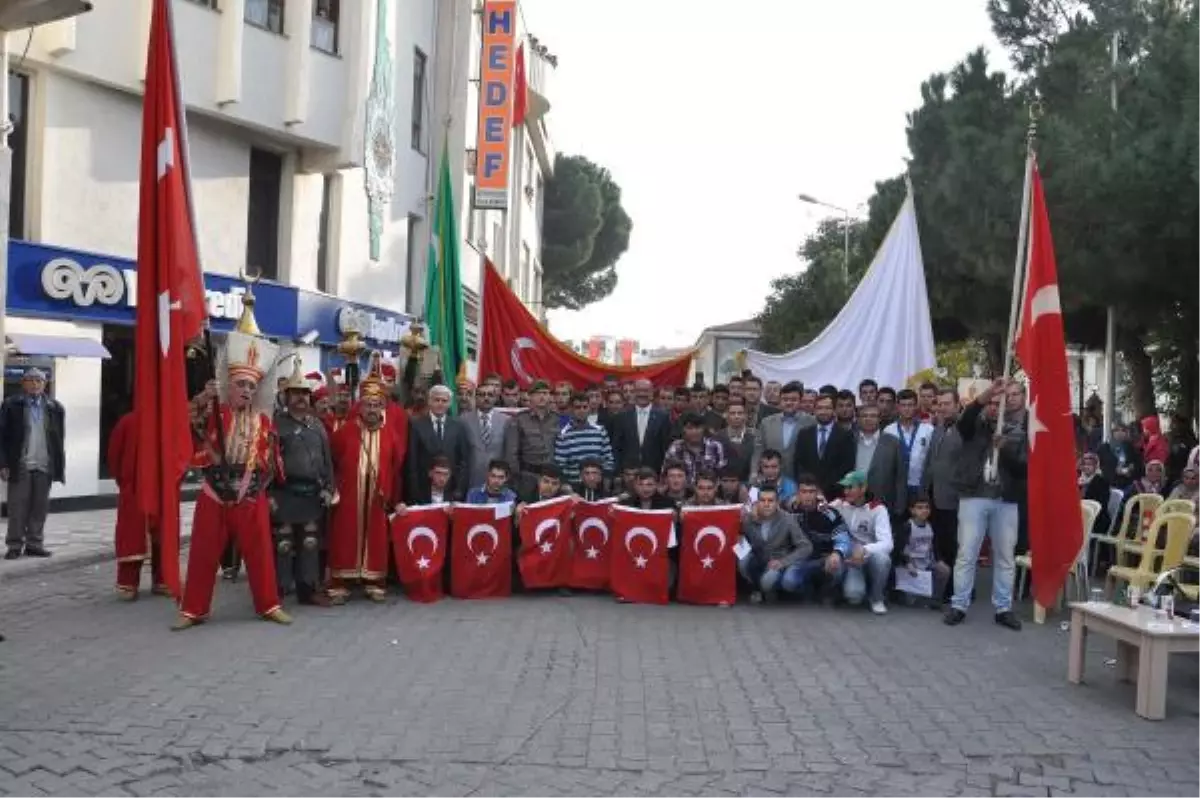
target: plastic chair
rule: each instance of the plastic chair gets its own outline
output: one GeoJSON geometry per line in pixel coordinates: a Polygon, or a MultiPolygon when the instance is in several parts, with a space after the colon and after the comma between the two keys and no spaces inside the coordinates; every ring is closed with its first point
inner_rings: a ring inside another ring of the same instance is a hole
{"type": "MultiPolygon", "coordinates": [[[[1090,590],[1089,565],[1089,554],[1091,539],[1089,532],[1101,510],[1101,504],[1093,500],[1081,500],[1083,542],[1072,569],[1068,574],[1075,586],[1076,597],[1085,601],[1090,590]]],[[[1015,566],[1018,572],[1017,598],[1023,595],[1027,578],[1032,569],[1032,552],[1015,557],[1015,566]]],[[[1060,608],[1065,597],[1065,589],[1058,593],[1060,608]]]]}
{"type": "Polygon", "coordinates": [[[1163,501],[1156,511],[1156,515],[1162,515],[1168,513],[1189,513],[1194,515],[1196,511],[1196,505],[1192,501],[1185,499],[1168,499],[1163,501]]]}
{"type": "Polygon", "coordinates": [[[1124,566],[1123,555],[1141,556],[1147,537],[1158,516],[1158,510],[1165,500],[1158,494],[1144,493],[1135,495],[1128,500],[1118,534],[1116,563],[1124,566]],[[1133,516],[1135,509],[1137,514],[1133,516]]]}
{"type": "Polygon", "coordinates": [[[1144,508],[1152,514],[1162,502],[1161,496],[1154,494],[1136,494],[1125,501],[1122,491],[1112,489],[1110,496],[1109,510],[1112,520],[1108,534],[1089,533],[1090,540],[1096,543],[1090,569],[1093,573],[1097,564],[1100,545],[1109,545],[1114,547],[1114,561],[1119,561],[1123,543],[1141,539],[1140,525],[1144,521],[1148,524],[1152,519],[1139,514],[1135,533],[1134,528],[1134,512],[1142,513],[1144,508]],[[1120,512],[1120,503],[1124,501],[1124,512],[1120,512]],[[1112,508],[1115,499],[1118,509],[1112,508]]]}
{"type": "Polygon", "coordinates": [[[1190,514],[1178,513],[1169,513],[1157,517],[1143,548],[1143,556],[1136,566],[1117,565],[1110,568],[1106,576],[1106,586],[1111,597],[1114,583],[1121,581],[1143,589],[1155,582],[1162,572],[1176,568],[1183,563],[1188,543],[1192,533],[1193,518],[1190,514]]]}

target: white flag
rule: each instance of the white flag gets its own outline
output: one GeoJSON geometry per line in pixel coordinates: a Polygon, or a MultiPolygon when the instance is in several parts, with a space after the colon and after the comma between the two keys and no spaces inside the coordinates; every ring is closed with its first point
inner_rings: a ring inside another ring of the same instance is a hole
{"type": "Polygon", "coordinates": [[[797,379],[812,387],[828,384],[854,390],[863,378],[872,378],[882,386],[903,387],[911,376],[936,365],[935,352],[924,270],[911,185],[906,199],[866,274],[836,318],[808,345],[784,354],[772,354],[748,349],[745,365],[763,380],[786,383],[797,379]]]}

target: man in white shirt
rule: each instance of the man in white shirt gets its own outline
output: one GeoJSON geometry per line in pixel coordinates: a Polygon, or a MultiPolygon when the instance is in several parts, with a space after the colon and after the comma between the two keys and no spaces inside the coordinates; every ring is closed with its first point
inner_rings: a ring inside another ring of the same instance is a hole
{"type": "Polygon", "coordinates": [[[843,489],[843,498],[830,504],[841,514],[848,528],[852,542],[850,555],[845,562],[846,569],[843,581],[843,596],[849,604],[857,605],[868,599],[871,611],[878,615],[886,614],[887,608],[884,602],[884,593],[891,569],[891,555],[893,544],[891,524],[887,508],[879,501],[866,502],[867,478],[865,473],[854,471],[844,476],[838,483],[843,489]]]}
{"type": "Polygon", "coordinates": [[[917,416],[918,398],[912,389],[903,389],[897,393],[897,420],[886,427],[883,433],[897,438],[900,442],[901,452],[907,472],[907,490],[906,505],[920,492],[925,464],[934,430],[933,425],[919,420],[917,416]]]}

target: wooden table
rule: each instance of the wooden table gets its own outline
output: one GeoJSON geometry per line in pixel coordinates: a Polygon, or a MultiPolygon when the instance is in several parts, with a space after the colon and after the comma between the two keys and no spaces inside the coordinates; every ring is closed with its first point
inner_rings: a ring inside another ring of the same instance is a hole
{"type": "Polygon", "coordinates": [[[1086,640],[1089,629],[1117,640],[1117,676],[1122,681],[1137,681],[1136,713],[1145,719],[1159,720],[1165,717],[1166,693],[1169,655],[1175,653],[1200,653],[1200,627],[1178,618],[1168,620],[1149,608],[1133,610],[1103,602],[1071,602],[1071,633],[1067,681],[1076,685],[1083,680],[1086,640]]]}

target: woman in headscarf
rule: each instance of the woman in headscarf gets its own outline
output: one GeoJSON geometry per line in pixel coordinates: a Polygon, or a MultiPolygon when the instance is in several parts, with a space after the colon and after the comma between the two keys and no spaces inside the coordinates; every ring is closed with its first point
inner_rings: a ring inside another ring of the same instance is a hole
{"type": "Polygon", "coordinates": [[[1200,485],[1200,471],[1195,467],[1186,467],[1182,472],[1180,482],[1171,490],[1168,499],[1182,499],[1197,503],[1200,493],[1198,489],[1200,485]]]}
{"type": "Polygon", "coordinates": [[[1111,495],[1111,485],[1099,470],[1099,458],[1094,452],[1085,452],[1080,459],[1078,483],[1081,500],[1089,500],[1096,501],[1100,506],[1100,511],[1093,523],[1091,532],[1107,533],[1111,521],[1108,506],[1111,495]]]}
{"type": "Polygon", "coordinates": [[[1168,491],[1168,485],[1166,479],[1164,462],[1157,459],[1149,459],[1146,463],[1144,475],[1132,483],[1126,492],[1126,497],[1142,493],[1153,493],[1165,497],[1168,491]]]}

